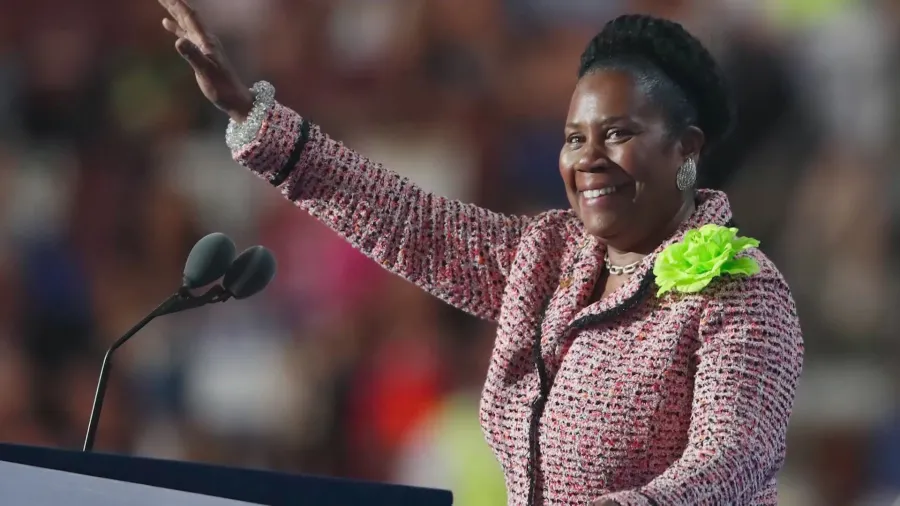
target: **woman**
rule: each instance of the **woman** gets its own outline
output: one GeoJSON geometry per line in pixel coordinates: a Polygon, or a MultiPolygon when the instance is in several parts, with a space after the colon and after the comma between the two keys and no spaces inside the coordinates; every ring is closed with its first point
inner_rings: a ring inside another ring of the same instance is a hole
{"type": "Polygon", "coordinates": [[[480,409],[484,433],[505,473],[510,504],[674,505],[777,504],[775,475],[784,461],[786,430],[804,354],[801,334],[789,288],[773,264],[748,239],[734,237],[728,200],[722,193],[694,189],[698,156],[725,133],[732,117],[719,71],[706,49],[676,23],[645,16],[626,16],[613,20],[589,44],[582,57],[578,81],[571,102],[558,166],[572,210],[547,212],[535,217],[505,216],[431,195],[326,136],[319,127],[274,100],[272,85],[258,83],[249,92],[228,65],[217,44],[183,0],[160,0],[172,17],[162,24],[178,36],[176,47],[192,66],[203,94],[231,116],[226,138],[235,158],[381,265],[466,312],[500,323],[480,409]]]}

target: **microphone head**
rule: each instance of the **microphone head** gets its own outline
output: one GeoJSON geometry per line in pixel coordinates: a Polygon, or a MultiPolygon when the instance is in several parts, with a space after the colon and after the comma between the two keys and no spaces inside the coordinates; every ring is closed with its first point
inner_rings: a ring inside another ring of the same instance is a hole
{"type": "Polygon", "coordinates": [[[192,249],[187,259],[183,273],[183,287],[191,289],[201,287],[209,284],[224,276],[235,259],[236,249],[234,242],[224,234],[216,232],[208,235],[199,240],[192,249]]]}
{"type": "Polygon", "coordinates": [[[241,253],[234,261],[224,276],[223,287],[236,299],[243,299],[251,296],[263,290],[271,281],[275,275],[277,267],[276,261],[272,253],[266,248],[262,246],[253,246],[241,253]]]}

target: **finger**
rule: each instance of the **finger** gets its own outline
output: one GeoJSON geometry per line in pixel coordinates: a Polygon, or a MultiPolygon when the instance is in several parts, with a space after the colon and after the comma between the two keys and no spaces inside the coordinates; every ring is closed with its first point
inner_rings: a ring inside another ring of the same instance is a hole
{"type": "Polygon", "coordinates": [[[215,68],[215,64],[212,60],[210,56],[206,54],[190,40],[183,38],[179,38],[175,44],[177,52],[184,58],[185,58],[196,72],[202,74],[207,74],[215,68]]]}
{"type": "Polygon", "coordinates": [[[206,51],[210,51],[211,36],[206,31],[196,11],[184,0],[159,0],[167,9],[179,26],[206,51]]]}
{"type": "Polygon", "coordinates": [[[176,2],[173,0],[158,0],[158,2],[162,7],[166,9],[170,16],[175,17],[176,2]]]}
{"type": "Polygon", "coordinates": [[[164,18],[162,22],[164,28],[168,31],[176,35],[177,37],[182,38],[186,37],[185,31],[174,21],[168,18],[164,18]]]}

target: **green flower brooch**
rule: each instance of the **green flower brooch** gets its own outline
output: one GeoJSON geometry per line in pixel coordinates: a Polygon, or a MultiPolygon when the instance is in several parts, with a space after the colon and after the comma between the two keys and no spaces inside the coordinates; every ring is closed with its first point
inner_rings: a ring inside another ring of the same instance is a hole
{"type": "Polygon", "coordinates": [[[653,270],[658,288],[657,297],[672,290],[684,293],[696,293],[703,289],[715,278],[723,274],[736,275],[752,275],[759,272],[759,266],[755,259],[748,257],[736,257],[737,254],[749,248],[759,246],[759,241],[752,238],[737,236],[738,229],[725,227],[713,224],[708,224],[699,228],[688,231],[682,241],[668,246],[661,252],[656,261],[653,270]]]}

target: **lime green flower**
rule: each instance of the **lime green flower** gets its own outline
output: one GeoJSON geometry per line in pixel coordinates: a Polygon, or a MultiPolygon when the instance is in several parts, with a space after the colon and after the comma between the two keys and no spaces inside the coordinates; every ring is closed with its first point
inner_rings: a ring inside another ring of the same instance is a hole
{"type": "Polygon", "coordinates": [[[760,242],[756,239],[736,236],[738,228],[728,228],[713,224],[707,224],[698,229],[691,230],[686,233],[683,241],[669,245],[660,254],[656,261],[653,271],[658,287],[657,297],[671,290],[686,293],[695,293],[706,287],[714,278],[723,274],[738,275],[751,275],[759,272],[759,267],[755,259],[748,257],[735,258],[737,254],[749,248],[758,246],[760,242]]]}

